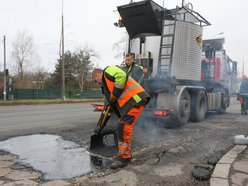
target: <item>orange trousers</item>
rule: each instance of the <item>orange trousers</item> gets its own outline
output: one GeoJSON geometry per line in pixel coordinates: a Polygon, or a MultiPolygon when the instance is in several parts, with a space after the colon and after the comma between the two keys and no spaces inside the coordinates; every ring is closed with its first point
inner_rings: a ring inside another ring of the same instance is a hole
{"type": "Polygon", "coordinates": [[[120,118],[118,122],[117,132],[118,134],[118,148],[119,150],[117,154],[120,158],[130,158],[132,157],[131,146],[131,142],[132,138],[133,128],[138,119],[144,108],[144,106],[140,106],[138,107],[134,107],[128,111],[128,113],[120,118]]]}

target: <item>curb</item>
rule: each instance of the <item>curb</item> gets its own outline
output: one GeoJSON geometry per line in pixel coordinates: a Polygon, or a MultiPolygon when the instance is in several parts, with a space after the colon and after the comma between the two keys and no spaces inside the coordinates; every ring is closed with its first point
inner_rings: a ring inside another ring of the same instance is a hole
{"type": "Polygon", "coordinates": [[[218,186],[222,185],[229,186],[229,182],[228,178],[230,170],[231,167],[235,160],[238,156],[240,154],[247,148],[247,145],[235,145],[234,147],[221,158],[216,165],[213,173],[210,179],[210,186],[218,186]]]}

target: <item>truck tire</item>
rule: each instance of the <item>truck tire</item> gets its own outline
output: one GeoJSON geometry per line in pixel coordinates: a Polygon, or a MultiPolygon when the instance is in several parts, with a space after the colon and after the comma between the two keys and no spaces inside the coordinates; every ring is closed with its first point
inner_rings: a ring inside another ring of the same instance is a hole
{"type": "Polygon", "coordinates": [[[179,109],[178,113],[175,113],[171,114],[165,124],[166,128],[173,128],[178,127],[182,125],[186,124],[189,119],[191,106],[189,93],[188,92],[187,90],[184,90],[181,95],[180,97],[179,104],[179,109]]]}
{"type": "Polygon", "coordinates": [[[196,92],[198,93],[192,95],[191,98],[191,105],[190,120],[194,122],[199,122],[204,120],[207,112],[207,98],[205,92],[202,90],[200,90],[196,92]]]}

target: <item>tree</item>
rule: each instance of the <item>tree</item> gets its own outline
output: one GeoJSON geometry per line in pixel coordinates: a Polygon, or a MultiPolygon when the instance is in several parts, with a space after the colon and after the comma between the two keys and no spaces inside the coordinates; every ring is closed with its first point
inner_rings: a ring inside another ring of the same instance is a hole
{"type": "Polygon", "coordinates": [[[34,71],[31,75],[30,73],[30,77],[32,80],[32,84],[33,88],[38,89],[44,89],[46,86],[47,79],[48,79],[50,74],[43,68],[41,66],[39,69],[38,67],[36,71],[34,71]]]}
{"type": "MultiPolygon", "coordinates": [[[[65,83],[67,88],[78,88],[82,89],[85,88],[85,84],[89,78],[90,73],[93,68],[93,58],[98,56],[95,51],[86,47],[82,49],[79,49],[73,52],[67,51],[65,52],[64,56],[65,64],[64,62],[65,76],[65,83]]],[[[52,87],[60,87],[61,83],[61,59],[58,59],[58,63],[56,64],[54,73],[52,75],[51,79],[52,83],[49,85],[52,87]]]]}
{"type": "Polygon", "coordinates": [[[15,65],[15,74],[21,81],[24,77],[24,75],[25,73],[35,60],[34,57],[36,54],[36,49],[33,40],[32,36],[30,36],[27,32],[23,31],[18,33],[14,42],[13,43],[13,49],[11,53],[11,59],[14,61],[15,65]]]}
{"type": "Polygon", "coordinates": [[[82,89],[84,88],[84,85],[87,80],[87,79],[90,75],[91,72],[93,68],[93,63],[91,62],[91,58],[93,57],[97,57],[97,55],[93,50],[86,48],[85,49],[81,49],[76,56],[76,67],[77,73],[75,74],[77,79],[78,86],[82,89]]]}
{"type": "Polygon", "coordinates": [[[38,68],[34,70],[35,71],[29,72],[24,74],[21,80],[19,78],[17,75],[13,76],[12,75],[13,84],[13,88],[17,88],[38,89],[43,89],[47,87],[48,79],[50,78],[50,74],[44,69],[41,67],[38,68]]]}

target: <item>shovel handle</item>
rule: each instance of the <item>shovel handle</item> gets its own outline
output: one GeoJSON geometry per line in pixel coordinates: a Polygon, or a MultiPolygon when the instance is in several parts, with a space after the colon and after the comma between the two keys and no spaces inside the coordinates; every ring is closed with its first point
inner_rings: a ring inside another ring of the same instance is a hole
{"type": "Polygon", "coordinates": [[[111,108],[110,106],[107,106],[107,109],[102,120],[101,125],[100,123],[100,128],[101,130],[105,122],[111,108]]]}

